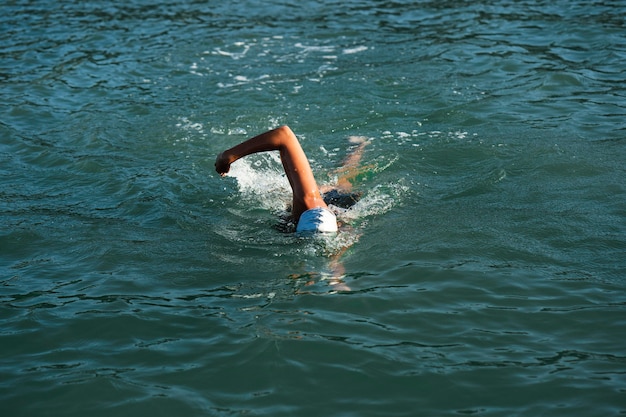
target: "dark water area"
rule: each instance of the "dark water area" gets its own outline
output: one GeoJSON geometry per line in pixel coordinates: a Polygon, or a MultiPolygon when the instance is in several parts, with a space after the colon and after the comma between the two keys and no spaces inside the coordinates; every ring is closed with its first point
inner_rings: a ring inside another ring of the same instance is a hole
{"type": "Polygon", "coordinates": [[[616,416],[626,414],[626,181],[626,27],[625,1],[303,1],[193,1],[59,2],[5,1],[0,8],[0,406],[3,415],[411,416],[477,415],[482,416],[616,416]],[[289,199],[289,188],[275,154],[260,155],[236,162],[229,177],[220,178],[212,168],[216,155],[226,148],[282,123],[296,131],[320,184],[332,184],[334,171],[351,149],[350,136],[368,137],[357,185],[364,198],[338,217],[345,226],[335,237],[302,238],[277,227],[289,199]]]}

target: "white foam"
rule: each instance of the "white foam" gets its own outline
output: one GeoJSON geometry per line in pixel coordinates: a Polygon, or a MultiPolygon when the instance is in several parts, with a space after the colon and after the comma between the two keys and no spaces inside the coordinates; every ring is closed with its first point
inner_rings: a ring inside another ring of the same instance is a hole
{"type": "Polygon", "coordinates": [[[367,46],[360,45],[362,46],[358,46],[351,48],[345,48],[343,51],[344,54],[353,54],[365,51],[369,49],[367,46]]]}
{"type": "Polygon", "coordinates": [[[331,53],[335,50],[335,46],[329,46],[305,45],[301,43],[297,42],[294,46],[301,49],[306,52],[316,52],[331,53]]]}
{"type": "Polygon", "coordinates": [[[215,48],[213,52],[216,56],[217,55],[233,58],[231,59],[238,60],[244,58],[250,49],[250,45],[245,44],[242,42],[237,42],[232,45],[239,48],[243,47],[243,50],[235,52],[227,51],[223,50],[220,48],[215,48]]]}
{"type": "Polygon", "coordinates": [[[341,211],[338,217],[342,220],[350,222],[363,220],[367,217],[381,215],[389,211],[401,201],[403,196],[409,191],[409,187],[399,182],[398,183],[381,185],[376,186],[366,192],[362,199],[357,202],[354,206],[347,210],[341,211]]]}
{"type": "MultiPolygon", "coordinates": [[[[292,193],[289,183],[283,170],[278,152],[265,152],[241,159],[232,164],[228,176],[236,179],[241,200],[250,205],[276,213],[284,213],[287,207],[291,203],[292,193]]],[[[338,220],[351,226],[349,233],[341,233],[336,237],[325,240],[322,246],[325,251],[333,252],[334,248],[355,242],[361,234],[361,228],[365,226],[369,217],[381,215],[391,210],[403,201],[410,188],[402,180],[387,184],[380,184],[364,191],[363,196],[355,205],[348,209],[343,209],[331,206],[332,210],[337,214],[338,220]]],[[[380,158],[368,168],[373,172],[381,172],[394,163],[397,158],[380,158]]]]}
{"type": "Polygon", "coordinates": [[[291,200],[291,188],[280,164],[280,160],[277,152],[267,152],[265,153],[256,155],[241,159],[232,164],[228,176],[235,178],[237,181],[238,189],[241,194],[243,199],[262,208],[276,212],[285,210],[286,206],[291,200]]]}

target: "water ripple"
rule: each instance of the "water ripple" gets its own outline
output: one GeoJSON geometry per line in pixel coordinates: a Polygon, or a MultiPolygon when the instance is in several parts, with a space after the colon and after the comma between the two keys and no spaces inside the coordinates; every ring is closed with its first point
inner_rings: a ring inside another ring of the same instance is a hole
{"type": "Polygon", "coordinates": [[[115,4],[14,0],[0,4],[0,111],[0,330],[2,358],[0,392],[3,408],[13,415],[35,415],[61,408],[66,415],[142,414],[229,415],[411,415],[418,409],[425,415],[615,415],[623,413],[626,360],[623,354],[626,189],[623,184],[626,45],[623,2],[551,1],[302,1],[296,5],[282,0],[221,2],[138,0],[115,4]],[[220,179],[213,173],[214,154],[248,136],[285,123],[296,130],[320,180],[328,182],[347,149],[346,138],[354,134],[372,138],[363,160],[368,169],[358,180],[366,195],[357,209],[342,216],[352,229],[333,241],[307,242],[274,229],[289,195],[276,158],[250,160],[239,177],[220,179]]]}

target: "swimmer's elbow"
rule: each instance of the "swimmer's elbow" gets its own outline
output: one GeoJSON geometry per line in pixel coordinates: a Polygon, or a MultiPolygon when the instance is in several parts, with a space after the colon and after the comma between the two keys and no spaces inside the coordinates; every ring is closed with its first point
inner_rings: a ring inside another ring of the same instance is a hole
{"type": "Polygon", "coordinates": [[[275,133],[280,140],[280,143],[284,146],[290,147],[295,143],[293,142],[298,142],[297,138],[293,131],[286,124],[275,129],[275,133]]]}
{"type": "Polygon", "coordinates": [[[279,134],[291,136],[295,136],[295,135],[289,126],[285,125],[283,125],[274,130],[279,134]]]}

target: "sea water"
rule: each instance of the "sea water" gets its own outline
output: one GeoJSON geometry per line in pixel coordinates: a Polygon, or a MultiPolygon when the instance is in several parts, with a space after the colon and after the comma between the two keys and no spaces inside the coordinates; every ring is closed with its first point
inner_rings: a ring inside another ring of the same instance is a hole
{"type": "Polygon", "coordinates": [[[0,4],[0,408],[3,416],[241,416],[616,416],[626,414],[626,172],[626,30],[624,1],[287,1],[283,0],[72,2],[12,0],[0,4]],[[364,196],[354,208],[338,214],[343,227],[336,237],[301,238],[281,226],[291,195],[277,155],[270,153],[238,161],[227,178],[214,173],[214,157],[226,148],[283,123],[296,131],[320,184],[333,184],[335,170],[351,149],[350,135],[369,138],[355,186],[364,196]]]}

